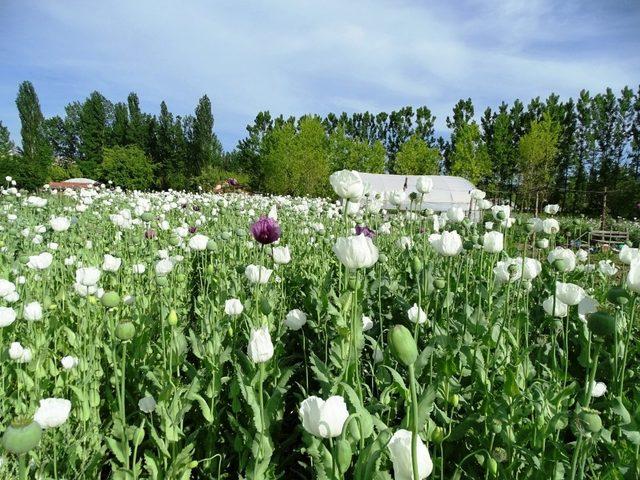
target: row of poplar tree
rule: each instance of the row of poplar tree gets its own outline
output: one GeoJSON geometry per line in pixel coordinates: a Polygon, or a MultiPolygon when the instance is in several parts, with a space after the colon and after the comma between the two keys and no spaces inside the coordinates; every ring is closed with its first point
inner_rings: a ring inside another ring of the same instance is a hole
{"type": "Polygon", "coordinates": [[[18,177],[22,186],[34,188],[50,180],[79,176],[113,181],[129,188],[188,189],[213,186],[231,175],[258,191],[278,194],[315,195],[329,194],[327,177],[333,170],[345,168],[377,173],[420,174],[450,174],[464,176],[497,197],[515,196],[519,202],[531,203],[536,196],[542,201],[557,201],[567,210],[578,212],[599,212],[605,189],[615,214],[634,216],[640,196],[640,91],[626,87],[617,93],[610,89],[594,95],[586,91],[564,101],[552,93],[545,101],[537,97],[525,104],[519,100],[477,112],[471,99],[460,100],[446,119],[447,133],[436,135],[435,117],[426,106],[376,113],[307,115],[300,118],[273,116],[267,111],[258,113],[253,123],[247,126],[247,136],[231,151],[225,153],[215,134],[211,102],[206,95],[200,99],[193,115],[174,116],[162,101],[159,116],[142,112],[135,92],[129,95],[126,102],[113,103],[95,91],[84,101],[67,104],[64,115],[44,119],[33,84],[21,83],[16,102],[22,124],[22,147],[17,154],[6,129],[0,123],[0,173],[18,177]]]}

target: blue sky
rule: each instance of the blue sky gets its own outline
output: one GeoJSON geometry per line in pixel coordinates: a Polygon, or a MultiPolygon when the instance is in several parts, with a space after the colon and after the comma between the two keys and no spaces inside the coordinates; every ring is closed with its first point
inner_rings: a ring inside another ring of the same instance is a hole
{"type": "Polygon", "coordinates": [[[12,138],[19,143],[19,121],[14,101],[18,85],[25,78],[34,82],[45,116],[61,114],[67,102],[83,99],[96,89],[115,102],[125,99],[129,91],[137,91],[144,110],[156,114],[163,99],[174,114],[191,114],[200,96],[207,92],[213,103],[216,131],[226,149],[232,149],[258,111],[267,109],[276,114],[294,115],[348,111],[390,111],[406,105],[427,105],[438,116],[438,130],[445,130],[444,119],[459,98],[472,97],[478,115],[486,106],[558,92],[563,98],[576,95],[582,87],[597,92],[609,86],[617,90],[626,85],[636,88],[640,82],[640,1],[478,0],[451,1],[309,0],[264,1],[168,0],[0,0],[0,120],[11,129],[12,138]]]}

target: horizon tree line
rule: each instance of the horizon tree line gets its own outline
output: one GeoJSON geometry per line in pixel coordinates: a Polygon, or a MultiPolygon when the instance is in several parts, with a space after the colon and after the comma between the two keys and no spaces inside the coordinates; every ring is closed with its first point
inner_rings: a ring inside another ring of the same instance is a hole
{"type": "Polygon", "coordinates": [[[163,100],[158,116],[141,111],[138,95],[132,91],[126,100],[114,103],[95,90],[83,101],[73,101],[66,106],[62,115],[44,118],[34,86],[26,80],[19,86],[16,104],[21,123],[21,149],[17,152],[6,127],[0,123],[0,173],[16,177],[24,188],[38,188],[48,181],[83,175],[105,181],[115,175],[112,162],[105,163],[104,158],[122,157],[116,168],[127,168],[132,163],[130,175],[145,171],[146,181],[135,183],[136,188],[179,189],[209,188],[228,176],[236,176],[256,190],[280,194],[328,194],[326,178],[334,169],[347,168],[379,173],[460,175],[497,195],[517,195],[521,201],[530,201],[534,191],[574,212],[596,212],[602,197],[587,193],[609,191],[612,204],[625,216],[633,215],[640,196],[640,91],[625,87],[617,94],[610,88],[596,95],[584,90],[563,102],[557,94],[534,98],[525,105],[521,100],[486,108],[480,116],[470,98],[459,100],[445,121],[450,136],[436,136],[435,117],[427,106],[406,106],[391,112],[360,112],[294,117],[274,116],[268,111],[259,112],[233,151],[225,152],[214,131],[213,107],[207,94],[200,98],[193,115],[173,115],[163,100]]]}

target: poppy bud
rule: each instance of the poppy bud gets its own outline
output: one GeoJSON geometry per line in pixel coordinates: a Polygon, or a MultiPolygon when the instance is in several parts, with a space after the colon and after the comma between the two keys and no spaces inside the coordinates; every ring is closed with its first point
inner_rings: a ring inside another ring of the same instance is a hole
{"type": "Polygon", "coordinates": [[[444,437],[444,432],[442,428],[443,427],[436,426],[433,431],[431,435],[431,440],[435,443],[440,443],[443,441],[444,437]]]}
{"type": "Polygon", "coordinates": [[[180,238],[177,236],[173,236],[169,239],[169,243],[173,246],[176,246],[180,244],[180,238]]]}
{"type": "Polygon", "coordinates": [[[178,317],[176,312],[173,308],[169,313],[167,319],[168,324],[172,326],[173,326],[177,325],[178,319],[178,317]]]}
{"type": "Polygon", "coordinates": [[[260,310],[264,315],[268,315],[272,312],[272,308],[268,299],[264,297],[263,297],[260,302],[260,310]]]}
{"type": "Polygon", "coordinates": [[[610,288],[607,294],[607,299],[612,303],[618,305],[625,305],[629,302],[630,298],[629,294],[623,287],[617,287],[613,286],[615,287],[610,288]]]}
{"type": "Polygon", "coordinates": [[[489,472],[494,477],[497,473],[497,464],[496,460],[492,457],[487,458],[487,468],[489,472]]]}
{"type": "Polygon", "coordinates": [[[615,318],[605,312],[595,312],[587,316],[587,324],[590,331],[595,335],[603,337],[613,336],[615,334],[616,326],[615,318]]]}
{"type": "Polygon", "coordinates": [[[158,276],[157,278],[156,276],[156,284],[159,286],[163,287],[168,285],[168,280],[166,277],[162,276],[158,276]]]}
{"type": "Polygon", "coordinates": [[[348,441],[344,439],[339,439],[336,445],[336,460],[338,468],[341,474],[344,474],[348,469],[351,463],[352,454],[352,450],[350,445],[348,441]]]}
{"type": "Polygon", "coordinates": [[[415,255],[412,259],[412,266],[413,272],[417,274],[421,272],[423,268],[423,264],[420,258],[416,256],[415,255]]]}
{"type": "Polygon", "coordinates": [[[446,287],[446,281],[442,278],[437,278],[435,279],[434,280],[434,284],[435,288],[440,290],[446,287]]]}
{"type": "Polygon", "coordinates": [[[418,355],[416,343],[410,331],[405,327],[401,325],[397,325],[392,328],[389,334],[389,343],[391,351],[396,358],[407,367],[414,364],[418,355]]]}
{"type": "Polygon", "coordinates": [[[38,423],[30,419],[26,420],[17,419],[5,431],[2,437],[1,443],[6,450],[14,454],[23,454],[28,452],[37,446],[41,438],[42,430],[38,423]]]}
{"type": "Polygon", "coordinates": [[[145,222],[150,222],[152,221],[154,217],[152,213],[150,212],[144,212],[143,214],[142,212],[141,219],[145,222]]]}

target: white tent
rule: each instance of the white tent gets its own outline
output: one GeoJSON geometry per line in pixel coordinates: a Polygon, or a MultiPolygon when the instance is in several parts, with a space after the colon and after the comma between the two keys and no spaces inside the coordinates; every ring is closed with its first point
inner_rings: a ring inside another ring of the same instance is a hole
{"type": "MultiPolygon", "coordinates": [[[[422,209],[431,209],[435,211],[445,211],[453,207],[458,207],[468,211],[470,206],[470,193],[475,187],[472,183],[462,177],[433,175],[428,177],[433,181],[433,190],[428,194],[424,195],[422,209]]],[[[402,175],[359,173],[366,187],[366,191],[385,195],[385,208],[393,208],[386,198],[386,194],[393,191],[404,190],[408,195],[412,192],[416,192],[416,184],[419,176],[413,175],[402,175]]],[[[406,204],[401,207],[408,208],[411,201],[407,198],[406,204]]]]}

